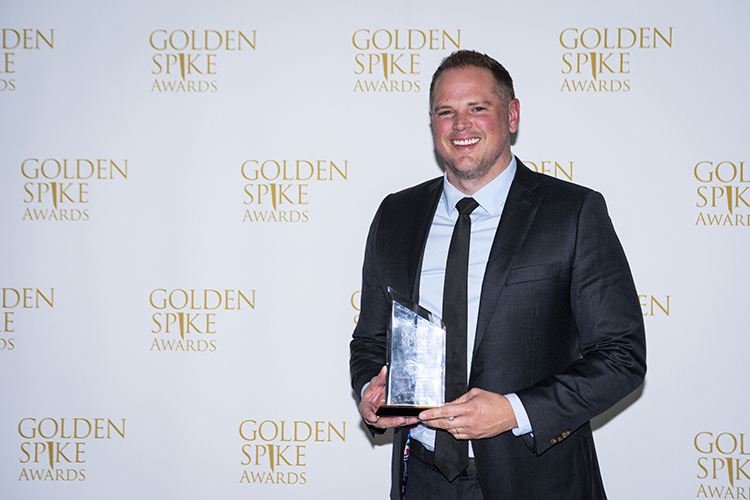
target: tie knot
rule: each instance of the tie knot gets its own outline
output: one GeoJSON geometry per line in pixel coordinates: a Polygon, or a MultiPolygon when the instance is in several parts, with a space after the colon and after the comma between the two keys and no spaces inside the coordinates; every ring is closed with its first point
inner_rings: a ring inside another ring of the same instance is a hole
{"type": "Polygon", "coordinates": [[[461,215],[470,215],[480,204],[474,199],[470,197],[466,197],[457,202],[456,207],[461,215]]]}

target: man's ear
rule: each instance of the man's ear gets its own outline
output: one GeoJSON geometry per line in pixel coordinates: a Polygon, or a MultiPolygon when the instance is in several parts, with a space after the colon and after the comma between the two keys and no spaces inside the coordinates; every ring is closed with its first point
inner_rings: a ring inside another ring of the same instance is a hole
{"type": "Polygon", "coordinates": [[[518,99],[514,99],[509,102],[507,109],[508,113],[509,127],[509,133],[515,133],[518,129],[518,125],[520,121],[520,102],[518,99]]]}

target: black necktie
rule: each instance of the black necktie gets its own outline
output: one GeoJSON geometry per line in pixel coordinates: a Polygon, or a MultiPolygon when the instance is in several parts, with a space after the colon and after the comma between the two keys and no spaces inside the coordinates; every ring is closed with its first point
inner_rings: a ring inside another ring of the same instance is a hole
{"type": "MultiPolygon", "coordinates": [[[[449,402],[463,395],[467,389],[467,307],[468,297],[467,284],[469,260],[469,246],[471,231],[470,213],[479,205],[473,198],[467,197],[459,201],[456,206],[459,212],[459,216],[454,228],[447,259],[443,295],[443,320],[446,326],[446,378],[445,401],[449,402]]],[[[438,430],[436,434],[435,449],[435,465],[450,482],[468,466],[468,440],[457,440],[447,431],[438,430]]]]}

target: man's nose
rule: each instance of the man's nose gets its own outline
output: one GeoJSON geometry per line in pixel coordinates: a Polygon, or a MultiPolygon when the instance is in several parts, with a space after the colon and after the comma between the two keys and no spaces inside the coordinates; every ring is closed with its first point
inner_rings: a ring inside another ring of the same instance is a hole
{"type": "Polygon", "coordinates": [[[462,131],[471,128],[472,124],[470,117],[467,113],[456,113],[453,125],[454,130],[462,131]]]}

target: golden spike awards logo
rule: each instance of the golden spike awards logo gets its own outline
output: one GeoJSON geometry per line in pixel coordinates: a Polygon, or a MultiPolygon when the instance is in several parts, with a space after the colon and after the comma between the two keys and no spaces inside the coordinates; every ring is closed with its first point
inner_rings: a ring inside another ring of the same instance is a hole
{"type": "Polygon", "coordinates": [[[22,221],[65,221],[69,222],[88,221],[91,215],[88,206],[90,199],[90,182],[97,181],[128,180],[128,160],[96,159],[61,159],[49,158],[42,160],[35,158],[27,158],[21,163],[20,170],[25,182],[23,186],[23,203],[27,205],[22,217],[22,221]]]}
{"type": "Polygon", "coordinates": [[[588,27],[583,29],[569,28],[562,30],[559,36],[559,42],[563,49],[561,73],[565,76],[559,92],[593,92],[606,93],[629,92],[631,88],[631,57],[634,51],[673,48],[673,27],[663,28],[650,27],[629,28],[625,27],[613,28],[602,28],[588,27]]]}
{"type": "Polygon", "coordinates": [[[14,92],[17,88],[16,75],[17,73],[16,58],[18,51],[26,51],[54,49],[54,29],[41,30],[28,28],[23,29],[1,28],[0,48],[3,50],[0,54],[0,92],[14,92]]]}
{"type": "Polygon", "coordinates": [[[125,439],[125,427],[126,419],[82,418],[55,418],[48,417],[40,419],[32,418],[23,418],[18,425],[18,432],[23,441],[20,446],[20,463],[24,464],[17,481],[36,482],[78,482],[86,480],[86,471],[84,467],[88,459],[86,445],[93,441],[100,441],[125,439]]]}
{"type": "Polygon", "coordinates": [[[312,183],[321,183],[348,180],[348,160],[247,160],[239,168],[244,181],[249,181],[244,184],[243,204],[245,208],[242,222],[277,223],[305,223],[309,221],[310,215],[308,208],[309,200],[309,188],[312,183]]]}
{"type": "Polygon", "coordinates": [[[151,331],[155,336],[151,344],[150,351],[161,352],[192,352],[196,353],[215,352],[217,348],[217,314],[224,311],[255,310],[256,290],[245,292],[241,290],[227,289],[220,291],[213,289],[175,289],[157,288],[149,294],[149,303],[155,311],[152,315],[153,326],[151,331]]]}
{"type": "Polygon", "coordinates": [[[746,193],[750,187],[750,167],[747,174],[744,170],[744,161],[699,161],[693,169],[693,176],[699,184],[697,188],[697,200],[695,206],[700,209],[695,226],[750,227],[750,193],[746,193]]]}
{"type": "Polygon", "coordinates": [[[323,445],[335,443],[346,443],[346,421],[337,424],[329,421],[307,421],[303,420],[285,421],[265,420],[260,422],[253,420],[244,420],[239,427],[239,434],[242,440],[240,464],[244,467],[239,482],[243,484],[263,484],[304,486],[308,480],[306,467],[310,458],[308,447],[312,445],[323,445]]]}
{"type": "Polygon", "coordinates": [[[694,447],[698,454],[696,473],[696,477],[700,482],[697,493],[695,498],[731,498],[735,499],[750,498],[750,439],[745,444],[745,433],[723,432],[717,433],[705,431],[696,434],[693,440],[694,447]]]}
{"type": "Polygon", "coordinates": [[[152,57],[152,74],[156,76],[151,88],[151,92],[194,93],[213,93],[218,91],[218,57],[220,53],[236,53],[256,49],[256,30],[188,30],[178,29],[170,31],[163,29],[157,29],[150,34],[149,45],[155,52],[152,57]]]}
{"type": "Polygon", "coordinates": [[[0,316],[0,352],[5,351],[13,351],[16,347],[16,340],[15,336],[17,327],[15,313],[19,310],[38,309],[45,308],[54,309],[54,287],[43,291],[37,288],[1,288],[2,295],[1,300],[2,313],[0,316]]]}
{"type": "Polygon", "coordinates": [[[548,160],[540,161],[530,161],[524,160],[523,163],[533,169],[534,171],[543,173],[559,179],[563,179],[572,182],[573,180],[573,161],[567,161],[569,162],[561,161],[562,162],[548,160]]]}
{"type": "Polygon", "coordinates": [[[461,30],[419,29],[360,29],[353,32],[352,43],[357,52],[354,58],[354,73],[357,77],[353,92],[358,93],[397,93],[420,92],[423,84],[418,78],[421,73],[420,58],[423,51],[445,51],[450,52],[460,49],[461,37],[461,30]]]}
{"type": "Polygon", "coordinates": [[[643,317],[652,316],[663,316],[670,317],[670,295],[666,295],[662,297],[657,297],[653,295],[638,295],[640,305],[643,317]]]}

